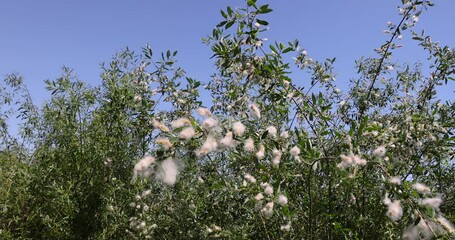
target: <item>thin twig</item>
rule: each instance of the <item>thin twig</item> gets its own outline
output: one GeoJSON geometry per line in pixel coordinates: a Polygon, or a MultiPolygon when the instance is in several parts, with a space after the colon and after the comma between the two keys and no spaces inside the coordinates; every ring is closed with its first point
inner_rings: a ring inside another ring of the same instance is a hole
{"type": "MultiPolygon", "coordinates": [[[[378,66],[373,77],[372,82],[368,89],[367,96],[365,101],[368,101],[370,97],[371,93],[371,92],[378,77],[381,71],[383,63],[388,54],[388,52],[393,40],[400,30],[400,28],[402,24],[408,17],[408,15],[412,9],[410,7],[404,15],[400,22],[397,26],[390,39],[386,44],[386,48],[383,53],[383,55],[381,58],[378,66]]],[[[360,110],[359,119],[362,119],[364,112],[366,109],[366,105],[363,105],[361,109],[360,110]]]]}

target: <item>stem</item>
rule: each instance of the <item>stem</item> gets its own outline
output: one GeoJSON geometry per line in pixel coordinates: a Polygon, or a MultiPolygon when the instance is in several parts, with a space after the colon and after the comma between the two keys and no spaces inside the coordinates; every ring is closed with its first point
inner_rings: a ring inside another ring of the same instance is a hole
{"type": "Polygon", "coordinates": [[[308,177],[308,184],[309,206],[309,217],[308,221],[310,226],[309,227],[309,234],[307,239],[313,239],[313,221],[312,202],[311,183],[311,178],[314,165],[316,163],[323,160],[328,160],[337,159],[334,157],[322,157],[324,158],[320,158],[313,161],[310,167],[308,177]]]}
{"type": "MultiPolygon", "coordinates": [[[[404,15],[400,22],[397,26],[390,39],[386,44],[386,48],[379,62],[379,64],[377,68],[373,77],[372,82],[368,89],[367,96],[365,101],[368,102],[369,98],[370,98],[371,92],[378,77],[381,71],[383,63],[388,54],[388,52],[393,40],[400,30],[400,28],[405,19],[407,19],[409,14],[412,9],[410,7],[404,15]]],[[[366,105],[362,105],[360,109],[359,119],[363,119],[362,118],[366,109],[366,105]]]]}

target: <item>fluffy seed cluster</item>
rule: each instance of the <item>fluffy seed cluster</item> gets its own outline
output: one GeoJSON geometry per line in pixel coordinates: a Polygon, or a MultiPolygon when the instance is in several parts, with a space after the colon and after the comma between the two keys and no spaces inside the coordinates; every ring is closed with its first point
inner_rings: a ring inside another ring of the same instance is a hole
{"type": "Polygon", "coordinates": [[[168,185],[174,185],[178,174],[178,170],[177,166],[175,162],[172,158],[168,158],[162,162],[161,163],[157,170],[156,176],[156,180],[168,185]]]}
{"type": "Polygon", "coordinates": [[[197,114],[203,117],[207,117],[211,116],[211,113],[209,109],[201,107],[200,107],[196,109],[197,114]]]}
{"type": "Polygon", "coordinates": [[[149,177],[151,174],[153,170],[152,168],[156,161],[152,156],[144,156],[140,161],[135,164],[134,168],[133,181],[139,176],[145,177],[149,177]]]}
{"type": "Polygon", "coordinates": [[[272,166],[274,167],[278,167],[281,161],[282,152],[276,149],[273,149],[272,152],[273,157],[271,163],[272,161],[272,166]]]}
{"type": "Polygon", "coordinates": [[[389,179],[389,183],[397,185],[400,185],[401,184],[401,180],[400,178],[395,176],[396,177],[392,177],[389,179]]]}
{"type": "Polygon", "coordinates": [[[156,144],[160,145],[164,148],[163,149],[167,150],[171,148],[172,146],[173,148],[173,145],[168,138],[160,138],[156,139],[156,144]]]}
{"type": "Polygon", "coordinates": [[[185,118],[182,118],[175,120],[171,122],[171,127],[174,129],[179,128],[184,126],[188,126],[192,124],[191,123],[189,119],[185,118]]]}
{"type": "Polygon", "coordinates": [[[208,117],[210,118],[205,119],[202,124],[202,127],[209,130],[210,129],[211,129],[217,126],[218,124],[218,120],[212,117],[208,117]]]}
{"type": "Polygon", "coordinates": [[[377,157],[383,157],[385,155],[386,151],[385,147],[384,146],[380,146],[378,147],[373,151],[373,155],[377,157]]]}
{"type": "Polygon", "coordinates": [[[382,202],[389,207],[386,214],[391,220],[395,222],[399,220],[402,216],[403,215],[403,211],[399,200],[396,200],[392,201],[388,198],[387,194],[382,202]]]}
{"type": "Polygon", "coordinates": [[[265,157],[265,149],[264,145],[260,144],[259,147],[258,151],[256,153],[256,157],[260,160],[264,159],[265,157]]]}
{"type": "Polygon", "coordinates": [[[289,132],[287,131],[283,131],[282,133],[281,131],[280,137],[285,139],[289,138],[289,132]]]}
{"type": "Polygon", "coordinates": [[[196,152],[195,152],[198,157],[204,156],[216,150],[217,150],[218,145],[216,139],[212,135],[208,135],[205,142],[203,144],[200,149],[196,150],[196,152]]]}
{"type": "Polygon", "coordinates": [[[138,102],[142,101],[142,97],[139,95],[135,95],[134,97],[134,101],[138,102]]]}
{"type": "Polygon", "coordinates": [[[433,197],[435,198],[426,198],[421,200],[421,205],[428,206],[434,209],[440,208],[439,207],[443,201],[442,200],[442,199],[438,197],[433,197]]]}
{"type": "Polygon", "coordinates": [[[233,133],[237,136],[241,137],[245,133],[246,127],[239,121],[238,121],[234,123],[232,129],[233,127],[233,133]]]}
{"type": "Polygon", "coordinates": [[[272,202],[268,202],[270,203],[267,203],[261,211],[265,218],[268,219],[272,217],[274,212],[274,203],[272,202]]]}
{"type": "Polygon", "coordinates": [[[270,196],[271,195],[274,193],[273,187],[268,183],[261,183],[261,187],[265,190],[264,191],[265,194],[270,196]]]}
{"type": "Polygon", "coordinates": [[[290,223],[289,223],[285,225],[281,225],[280,228],[281,231],[288,232],[290,231],[291,227],[290,223]]]}
{"type": "Polygon", "coordinates": [[[299,147],[295,146],[290,149],[290,154],[294,157],[296,157],[300,155],[301,151],[299,147]]]}
{"type": "Polygon", "coordinates": [[[260,200],[264,199],[264,197],[262,193],[258,193],[255,197],[254,199],[257,201],[262,201],[260,200]]]}
{"type": "Polygon", "coordinates": [[[276,200],[276,204],[277,203],[282,206],[284,206],[288,204],[288,199],[285,195],[282,194],[278,195],[278,196],[276,200]]]}
{"type": "Polygon", "coordinates": [[[153,127],[159,129],[163,132],[168,132],[170,131],[168,127],[166,125],[159,121],[155,119],[153,119],[152,122],[153,127]]]}
{"type": "Polygon", "coordinates": [[[187,140],[191,139],[195,134],[195,129],[194,131],[193,127],[187,127],[185,128],[180,132],[178,136],[180,139],[187,140]]]}
{"type": "Polygon", "coordinates": [[[421,183],[416,183],[412,185],[412,188],[420,193],[424,194],[426,193],[430,193],[431,191],[431,189],[425,185],[421,183]]]}
{"type": "Polygon", "coordinates": [[[446,229],[449,234],[451,234],[455,232],[455,228],[454,227],[450,222],[450,221],[445,218],[441,216],[440,215],[437,219],[438,222],[446,229]]]}
{"type": "Polygon", "coordinates": [[[255,147],[254,146],[254,140],[251,138],[249,138],[245,140],[244,145],[244,150],[248,152],[250,152],[254,151],[255,147]]]}
{"type": "Polygon", "coordinates": [[[254,103],[252,103],[249,105],[250,115],[258,119],[262,118],[261,117],[261,113],[258,106],[254,103]]]}
{"type": "Polygon", "coordinates": [[[276,137],[277,133],[277,128],[274,126],[269,126],[265,129],[268,131],[268,135],[273,138],[276,137]]]}
{"type": "Polygon", "coordinates": [[[362,166],[366,165],[367,161],[364,159],[356,155],[352,154],[348,155],[343,155],[343,153],[340,157],[342,161],[337,166],[342,169],[353,166],[362,166]]]}
{"type": "Polygon", "coordinates": [[[403,234],[402,239],[433,239],[435,235],[442,235],[446,233],[453,233],[454,230],[449,221],[440,215],[435,221],[420,218],[418,225],[412,224],[405,228],[403,234]],[[443,225],[447,223],[449,225],[443,225]]]}
{"type": "Polygon", "coordinates": [[[251,183],[255,183],[256,181],[256,179],[250,174],[248,173],[244,175],[245,180],[246,180],[251,183]]]}
{"type": "Polygon", "coordinates": [[[207,227],[207,233],[211,233],[214,232],[222,230],[221,229],[221,227],[214,225],[214,226],[210,228],[211,227],[207,227]]]}
{"type": "Polygon", "coordinates": [[[222,148],[231,148],[236,146],[237,144],[237,143],[233,138],[233,134],[230,130],[229,132],[227,132],[224,138],[220,140],[220,142],[219,146],[222,148]]]}

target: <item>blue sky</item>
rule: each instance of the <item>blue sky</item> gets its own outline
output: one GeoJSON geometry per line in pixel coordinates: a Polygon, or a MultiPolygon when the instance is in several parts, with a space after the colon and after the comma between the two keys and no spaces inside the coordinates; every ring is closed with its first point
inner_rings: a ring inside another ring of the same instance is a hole
{"type": "MultiPolygon", "coordinates": [[[[138,51],[149,42],[155,52],[168,50],[179,50],[178,62],[187,72],[189,76],[202,81],[209,81],[211,74],[215,72],[211,55],[210,48],[201,42],[201,38],[206,36],[221,19],[219,9],[224,8],[228,5],[235,7],[244,7],[244,1],[236,0],[201,0],[185,1],[179,0],[155,1],[138,0],[122,1],[118,0],[104,1],[83,0],[73,1],[49,0],[36,1],[26,0],[6,0],[0,2],[0,76],[14,72],[21,73],[25,78],[36,104],[49,97],[44,88],[43,80],[56,78],[60,75],[62,66],[72,67],[81,79],[93,85],[99,84],[100,63],[109,61],[114,53],[118,52],[126,47],[138,51]]],[[[262,1],[258,0],[260,4],[270,3],[273,12],[267,15],[271,30],[264,35],[270,42],[281,41],[285,42],[298,39],[311,56],[318,59],[337,57],[336,68],[338,85],[343,88],[353,72],[354,60],[362,56],[374,56],[373,49],[378,47],[389,37],[381,32],[386,28],[386,21],[399,22],[397,7],[399,1],[346,0],[288,1],[278,0],[262,1]]],[[[452,12],[455,8],[455,0],[438,0],[435,7],[421,16],[416,29],[424,29],[433,39],[451,47],[455,46],[455,16],[452,12]]],[[[399,50],[397,57],[401,62],[423,61],[426,56],[423,51],[417,51],[416,44],[409,40],[410,36],[405,33],[403,42],[406,47],[399,50]]],[[[451,89],[445,89],[445,94],[453,93],[453,83],[451,89]]]]}

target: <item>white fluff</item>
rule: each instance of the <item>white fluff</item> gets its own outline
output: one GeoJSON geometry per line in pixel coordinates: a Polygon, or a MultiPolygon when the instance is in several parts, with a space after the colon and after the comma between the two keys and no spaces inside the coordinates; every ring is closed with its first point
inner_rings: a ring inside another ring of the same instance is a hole
{"type": "Polygon", "coordinates": [[[268,135],[271,137],[276,137],[277,133],[277,128],[274,126],[270,126],[265,129],[268,131],[268,135]]]}
{"type": "Polygon", "coordinates": [[[201,107],[200,107],[196,109],[197,114],[203,117],[206,117],[211,116],[211,113],[209,109],[201,107]]]}
{"type": "Polygon", "coordinates": [[[412,240],[417,239],[427,239],[425,240],[432,239],[434,238],[433,232],[437,234],[443,234],[443,229],[438,225],[434,222],[428,219],[422,220],[424,219],[420,219],[419,223],[416,225],[412,224],[405,228],[403,234],[402,239],[412,240]]]}
{"type": "Polygon", "coordinates": [[[247,174],[244,175],[244,177],[247,181],[251,183],[255,183],[256,181],[256,180],[252,175],[247,173],[247,174]]]}
{"type": "Polygon", "coordinates": [[[300,150],[297,146],[295,146],[290,149],[290,154],[295,157],[299,155],[301,151],[300,150]]]}
{"type": "Polygon", "coordinates": [[[343,155],[343,153],[340,157],[342,161],[338,164],[337,163],[337,167],[345,169],[343,168],[345,168],[353,166],[363,166],[367,164],[367,161],[364,159],[356,155],[352,154],[348,155],[343,155]]]}
{"type": "Polygon", "coordinates": [[[160,138],[156,139],[156,144],[160,145],[166,150],[167,150],[174,146],[173,145],[169,140],[168,138],[160,138]]]}
{"type": "Polygon", "coordinates": [[[272,195],[274,191],[272,186],[268,183],[261,183],[261,187],[264,189],[264,193],[267,195],[272,195]]]}
{"type": "Polygon", "coordinates": [[[230,132],[227,132],[224,138],[220,140],[220,146],[226,148],[230,148],[235,147],[237,143],[233,138],[233,133],[229,131],[230,132]]]}
{"type": "Polygon", "coordinates": [[[216,150],[218,146],[216,139],[211,135],[208,135],[206,140],[200,149],[199,149],[195,152],[198,157],[204,156],[216,150]]]}
{"type": "Polygon", "coordinates": [[[388,210],[386,214],[391,220],[396,222],[397,221],[402,217],[403,213],[403,211],[399,200],[394,200],[388,204],[388,210]]]}
{"type": "Polygon", "coordinates": [[[419,192],[420,193],[424,194],[425,193],[429,193],[431,192],[430,188],[425,185],[421,183],[416,183],[412,185],[412,188],[419,192]]]}
{"type": "Polygon", "coordinates": [[[441,198],[437,197],[433,198],[426,198],[421,200],[421,204],[424,205],[429,206],[435,209],[439,208],[439,207],[443,201],[442,200],[441,198]]]}
{"type": "Polygon", "coordinates": [[[377,157],[383,157],[385,155],[386,151],[385,147],[384,146],[380,146],[373,151],[373,155],[377,157]]]}
{"type": "Polygon", "coordinates": [[[281,194],[277,197],[276,201],[279,205],[284,206],[288,204],[288,199],[285,195],[281,194]]]}
{"type": "Polygon", "coordinates": [[[391,204],[391,201],[389,197],[388,198],[388,193],[386,193],[384,198],[383,201],[384,204],[387,205],[391,204]]]}
{"type": "Polygon", "coordinates": [[[176,120],[175,120],[171,122],[171,127],[175,129],[175,128],[179,128],[184,126],[188,126],[192,124],[191,123],[189,119],[185,118],[181,118],[176,120]]]}
{"type": "Polygon", "coordinates": [[[281,225],[280,227],[280,231],[281,230],[285,232],[289,232],[291,228],[291,227],[290,223],[289,223],[285,225],[281,225]]]}
{"type": "Polygon", "coordinates": [[[277,167],[278,167],[281,161],[281,157],[282,155],[281,151],[277,150],[278,149],[273,149],[272,152],[273,157],[272,162],[272,166],[277,167]]]}
{"type": "Polygon", "coordinates": [[[354,155],[352,156],[354,163],[354,165],[363,166],[365,166],[367,162],[366,160],[356,155],[354,155]]]}
{"type": "Polygon", "coordinates": [[[156,176],[156,180],[157,180],[164,183],[168,185],[174,185],[176,181],[176,179],[178,172],[177,166],[174,160],[170,158],[168,158],[161,163],[158,169],[156,176]]]}
{"type": "Polygon", "coordinates": [[[255,147],[254,146],[254,140],[251,138],[249,138],[245,140],[244,145],[244,150],[248,152],[250,152],[254,151],[255,147]]]}
{"type": "Polygon", "coordinates": [[[259,149],[257,153],[256,152],[256,157],[260,160],[264,159],[265,155],[265,147],[261,144],[260,146],[259,144],[259,149]]]}
{"type": "Polygon", "coordinates": [[[218,125],[218,121],[215,118],[211,117],[206,119],[205,119],[202,124],[202,126],[206,129],[210,129],[216,127],[218,125]]]}
{"type": "Polygon", "coordinates": [[[135,95],[134,97],[134,101],[138,102],[142,101],[142,97],[139,95],[135,95]]]}
{"type": "Polygon", "coordinates": [[[238,121],[233,124],[233,133],[237,136],[241,136],[245,133],[246,127],[239,121],[238,121]]]}
{"type": "Polygon", "coordinates": [[[268,202],[270,203],[267,203],[261,211],[266,219],[268,219],[272,217],[273,216],[273,212],[274,204],[273,202],[268,202]]]}
{"type": "Polygon", "coordinates": [[[191,138],[195,135],[195,131],[192,127],[188,127],[184,129],[178,134],[180,135],[178,135],[180,139],[182,139],[187,140],[191,138]]]}
{"type": "Polygon", "coordinates": [[[438,222],[446,229],[449,234],[454,233],[455,231],[454,226],[445,218],[441,216],[440,215],[437,219],[438,222]]]}
{"type": "Polygon", "coordinates": [[[289,132],[287,131],[283,131],[282,133],[281,131],[280,137],[285,139],[289,138],[289,132]]]}
{"type": "Polygon", "coordinates": [[[168,127],[166,125],[155,119],[153,119],[152,122],[153,127],[156,128],[157,128],[164,132],[168,132],[170,131],[168,127]]]}
{"type": "Polygon", "coordinates": [[[151,166],[155,163],[156,159],[150,156],[145,156],[145,157],[135,164],[134,169],[133,180],[135,179],[140,175],[144,177],[148,177],[151,173],[151,166]]]}
{"type": "Polygon", "coordinates": [[[249,105],[250,113],[253,116],[258,119],[262,118],[261,117],[261,114],[258,106],[254,103],[253,103],[249,105]]]}
{"type": "Polygon", "coordinates": [[[257,201],[262,201],[260,200],[264,199],[264,197],[262,193],[258,193],[255,197],[256,202],[257,201]]]}
{"type": "Polygon", "coordinates": [[[389,183],[397,185],[400,185],[401,184],[401,180],[400,178],[395,176],[396,177],[392,177],[389,179],[389,183]]]}

